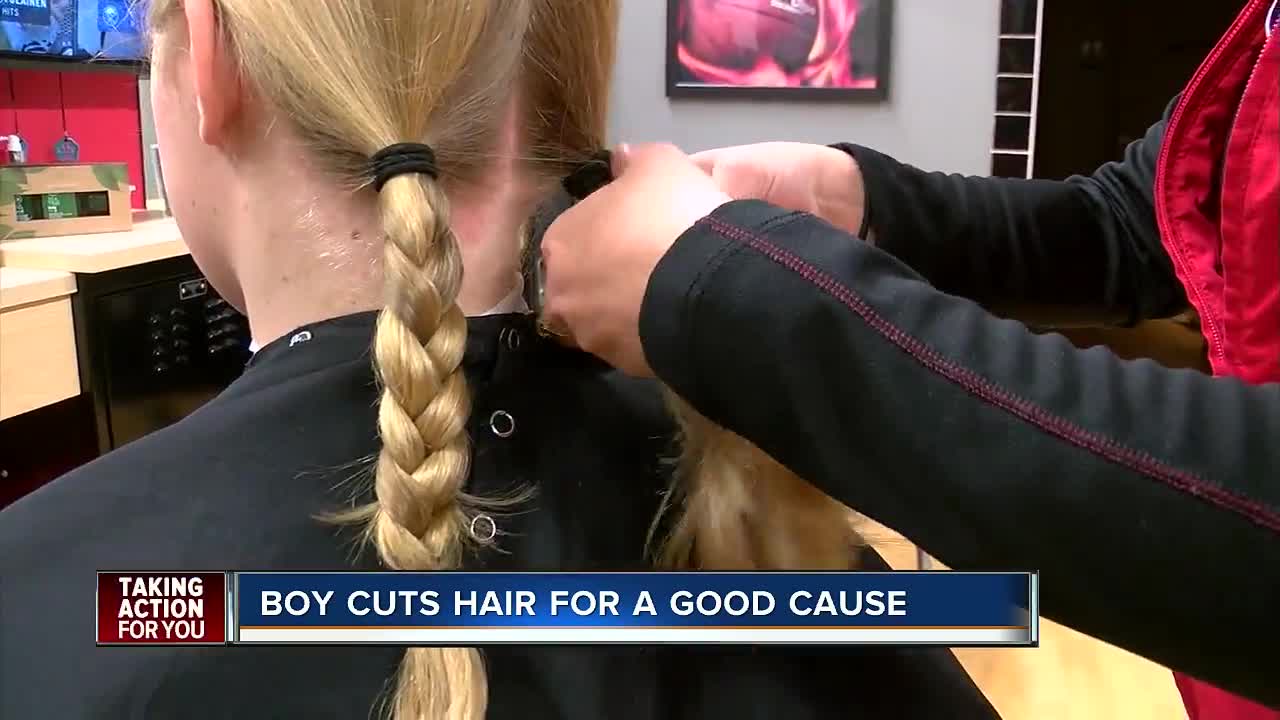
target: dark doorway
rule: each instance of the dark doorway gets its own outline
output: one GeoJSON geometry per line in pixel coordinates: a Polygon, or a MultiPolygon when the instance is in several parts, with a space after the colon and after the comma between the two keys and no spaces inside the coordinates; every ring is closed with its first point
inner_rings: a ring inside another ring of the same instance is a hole
{"type": "Polygon", "coordinates": [[[1244,6],[1243,0],[1199,0],[1175,4],[1162,0],[1045,0],[1041,37],[1041,57],[1033,177],[1056,179],[1091,172],[1107,161],[1120,158],[1126,145],[1138,138],[1160,117],[1166,105],[1184,86],[1244,6]]]}

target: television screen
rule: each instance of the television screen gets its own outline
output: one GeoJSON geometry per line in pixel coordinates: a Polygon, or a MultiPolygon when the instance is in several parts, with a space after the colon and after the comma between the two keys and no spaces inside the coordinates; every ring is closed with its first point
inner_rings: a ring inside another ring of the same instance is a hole
{"type": "Polygon", "coordinates": [[[137,61],[145,58],[144,26],[147,0],[0,0],[0,53],[34,58],[112,61],[137,61]]]}

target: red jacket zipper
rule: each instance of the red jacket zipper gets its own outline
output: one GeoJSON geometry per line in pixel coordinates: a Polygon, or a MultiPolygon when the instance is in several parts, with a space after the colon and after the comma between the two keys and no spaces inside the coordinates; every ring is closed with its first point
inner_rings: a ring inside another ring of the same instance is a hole
{"type": "MultiPolygon", "coordinates": [[[[1185,91],[1182,98],[1165,128],[1172,128],[1177,126],[1190,100],[1195,96],[1209,70],[1215,68],[1218,60],[1228,47],[1233,46],[1238,36],[1250,25],[1246,22],[1236,22],[1222,41],[1217,44],[1206,61],[1202,64],[1185,91]]],[[[1200,319],[1209,332],[1213,353],[1222,364],[1226,362],[1225,352],[1222,340],[1222,335],[1218,320],[1213,314],[1207,314],[1200,319]]],[[[1168,142],[1162,142],[1157,168],[1162,168],[1166,166],[1170,147],[1168,142]]],[[[1241,16],[1246,17],[1254,15],[1260,6],[1270,0],[1253,0],[1241,16]]],[[[1189,291],[1194,293],[1200,307],[1205,308],[1210,307],[1204,300],[1200,287],[1190,283],[1189,291]]],[[[1170,248],[1179,256],[1177,259],[1182,268],[1187,266],[1180,243],[1170,243],[1170,248]]],[[[1255,58],[1254,71],[1259,63],[1255,58]]]]}

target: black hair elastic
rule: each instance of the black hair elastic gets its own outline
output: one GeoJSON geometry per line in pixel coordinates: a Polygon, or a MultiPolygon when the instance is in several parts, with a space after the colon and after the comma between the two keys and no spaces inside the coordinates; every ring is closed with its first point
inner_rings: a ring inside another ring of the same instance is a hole
{"type": "Polygon", "coordinates": [[[380,192],[387,182],[394,177],[406,174],[424,174],[436,180],[439,174],[434,151],[429,145],[418,143],[399,143],[387,147],[374,154],[370,159],[369,172],[375,190],[380,192]]]}
{"type": "Polygon", "coordinates": [[[614,180],[612,169],[612,153],[606,149],[593,154],[590,159],[582,163],[572,172],[562,180],[562,187],[576,200],[581,200],[614,180]]]}

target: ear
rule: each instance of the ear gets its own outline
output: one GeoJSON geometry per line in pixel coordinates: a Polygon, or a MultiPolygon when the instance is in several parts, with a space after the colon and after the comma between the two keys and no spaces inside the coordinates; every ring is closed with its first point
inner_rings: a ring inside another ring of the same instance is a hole
{"type": "Polygon", "coordinates": [[[231,125],[240,108],[243,91],[233,59],[227,48],[219,26],[213,0],[185,0],[183,6],[189,34],[189,44],[201,139],[209,145],[220,146],[228,143],[231,125]]]}

